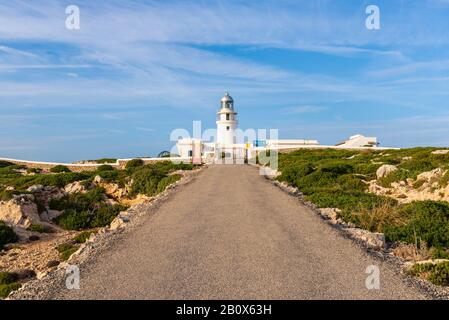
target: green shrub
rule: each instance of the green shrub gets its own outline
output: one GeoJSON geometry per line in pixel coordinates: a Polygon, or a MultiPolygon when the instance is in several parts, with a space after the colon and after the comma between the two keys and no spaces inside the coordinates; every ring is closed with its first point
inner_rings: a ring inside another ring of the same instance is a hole
{"type": "Polygon", "coordinates": [[[289,165],[282,169],[282,172],[278,179],[280,181],[284,181],[293,184],[299,179],[306,176],[314,171],[314,169],[312,165],[308,163],[304,163],[306,164],[293,164],[289,165]]]}
{"type": "Polygon", "coordinates": [[[12,284],[0,285],[0,298],[2,298],[3,299],[8,297],[11,292],[18,290],[21,286],[21,284],[19,283],[10,283],[12,284]]]}
{"type": "Polygon", "coordinates": [[[391,187],[391,183],[395,182],[404,181],[408,178],[412,178],[412,174],[410,172],[403,169],[399,169],[378,180],[381,186],[387,188],[391,187]]]}
{"type": "Polygon", "coordinates": [[[0,221],[0,250],[3,249],[4,244],[14,243],[18,241],[19,239],[17,235],[12,228],[8,226],[2,221],[0,221]]]}
{"type": "Polygon", "coordinates": [[[324,164],[323,164],[320,169],[323,172],[327,172],[332,173],[336,175],[341,175],[346,174],[353,173],[354,169],[353,166],[348,163],[342,162],[332,162],[324,164]]]}
{"type": "Polygon", "coordinates": [[[18,280],[18,276],[16,273],[6,272],[0,272],[0,285],[10,284],[15,282],[18,280]]]}
{"type": "Polygon", "coordinates": [[[425,241],[429,247],[444,248],[449,247],[449,203],[441,201],[417,201],[406,205],[400,209],[404,216],[408,218],[408,222],[401,226],[397,226],[389,228],[385,231],[387,240],[392,241],[399,241],[409,243],[415,243],[421,240],[425,241]]]}
{"type": "Polygon", "coordinates": [[[42,173],[42,169],[40,168],[28,168],[27,171],[28,174],[35,173],[33,174],[38,174],[42,173]]]}
{"type": "Polygon", "coordinates": [[[59,252],[61,261],[65,261],[68,260],[73,253],[75,253],[78,249],[79,248],[75,245],[70,243],[66,243],[62,244],[57,247],[57,251],[59,252]]]}
{"type": "Polygon", "coordinates": [[[3,189],[0,189],[0,201],[8,201],[12,199],[13,199],[14,192],[12,191],[7,190],[3,189]]]}
{"type": "Polygon", "coordinates": [[[0,168],[2,168],[10,166],[14,166],[14,163],[13,163],[6,161],[0,160],[0,168]]]}
{"type": "Polygon", "coordinates": [[[50,169],[50,172],[55,173],[64,173],[71,172],[70,169],[66,166],[62,165],[58,165],[53,167],[50,169]]]}
{"type": "Polygon", "coordinates": [[[172,175],[162,178],[159,182],[157,188],[157,193],[160,193],[164,191],[167,187],[168,186],[181,179],[181,175],[177,174],[173,175],[172,175]]]}
{"type": "Polygon", "coordinates": [[[86,242],[94,232],[90,231],[85,231],[83,232],[82,232],[75,237],[74,240],[76,243],[81,244],[86,242]]]}
{"type": "Polygon", "coordinates": [[[52,233],[53,231],[53,229],[47,226],[39,224],[31,224],[28,228],[29,232],[30,231],[41,233],[52,233]]]}
{"type": "Polygon", "coordinates": [[[133,159],[126,163],[125,169],[126,168],[128,170],[133,169],[144,166],[145,163],[144,162],[142,159],[133,159]]]}
{"type": "Polygon", "coordinates": [[[95,160],[95,162],[99,164],[110,163],[116,163],[117,161],[117,159],[115,158],[103,158],[101,159],[95,160]]]}
{"type": "Polygon", "coordinates": [[[433,283],[433,284],[443,286],[449,286],[449,262],[442,262],[444,263],[432,264],[433,263],[416,264],[410,269],[409,273],[414,276],[421,276],[433,283]]]}
{"type": "Polygon", "coordinates": [[[149,196],[154,196],[157,192],[159,182],[166,176],[158,170],[147,167],[137,171],[132,175],[133,183],[131,187],[131,195],[143,194],[149,196]]]}
{"type": "Polygon", "coordinates": [[[85,193],[77,193],[66,196],[60,199],[54,199],[49,202],[49,207],[54,210],[64,211],[65,212],[54,220],[58,225],[67,230],[80,230],[99,227],[103,227],[109,224],[118,214],[122,210],[126,209],[126,207],[118,205],[111,206],[104,203],[104,189],[100,188],[95,188],[85,193]]]}
{"type": "Polygon", "coordinates": [[[97,170],[98,172],[107,171],[112,171],[115,169],[110,165],[102,165],[98,167],[97,170]]]}

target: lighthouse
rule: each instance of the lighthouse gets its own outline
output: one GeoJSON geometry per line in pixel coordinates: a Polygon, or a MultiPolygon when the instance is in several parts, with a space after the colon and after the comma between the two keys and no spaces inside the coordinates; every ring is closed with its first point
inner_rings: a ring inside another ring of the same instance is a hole
{"type": "Polygon", "coordinates": [[[238,123],[236,115],[237,115],[234,109],[234,101],[227,91],[224,96],[221,100],[221,105],[219,110],[217,113],[217,122],[216,120],[217,128],[217,137],[216,142],[218,146],[225,149],[228,148],[232,148],[236,142],[235,133],[238,123]]]}

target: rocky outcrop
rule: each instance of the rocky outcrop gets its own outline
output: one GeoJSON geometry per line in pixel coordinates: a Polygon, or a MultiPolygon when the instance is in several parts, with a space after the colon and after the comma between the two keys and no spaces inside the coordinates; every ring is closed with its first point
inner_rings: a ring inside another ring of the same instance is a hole
{"type": "Polygon", "coordinates": [[[120,200],[128,196],[129,192],[129,186],[122,187],[115,183],[109,183],[99,176],[96,176],[93,181],[93,183],[97,186],[102,188],[105,190],[105,194],[110,197],[117,200],[120,200]]]}
{"type": "Polygon", "coordinates": [[[87,189],[84,184],[79,181],[76,181],[65,186],[64,191],[65,192],[69,194],[78,193],[83,193],[87,191],[87,189]]]}
{"type": "Polygon", "coordinates": [[[15,196],[12,200],[4,202],[0,202],[0,219],[6,223],[12,226],[16,226],[26,228],[32,224],[36,224],[42,221],[39,216],[37,206],[34,202],[34,196],[29,194],[15,196]]]}
{"type": "Polygon", "coordinates": [[[130,218],[128,213],[126,212],[121,212],[112,222],[110,225],[109,230],[115,230],[124,228],[126,224],[130,222],[130,218]]]}
{"type": "Polygon", "coordinates": [[[448,153],[449,153],[449,150],[445,149],[447,150],[436,150],[431,153],[434,155],[444,155],[448,153]]]}
{"type": "Polygon", "coordinates": [[[385,248],[386,244],[385,238],[384,234],[380,233],[373,233],[369,231],[363,229],[355,228],[349,228],[345,229],[345,231],[350,237],[359,241],[363,242],[366,246],[375,250],[381,250],[385,248]]]}
{"type": "Polygon", "coordinates": [[[341,214],[341,210],[337,208],[320,208],[319,211],[322,216],[326,219],[333,220],[337,220],[339,217],[340,212],[341,214]]]}
{"type": "Polygon", "coordinates": [[[444,186],[440,185],[441,178],[446,174],[447,170],[437,168],[431,171],[425,172],[418,175],[416,180],[410,178],[403,181],[393,182],[389,188],[382,187],[374,180],[369,182],[368,191],[375,194],[386,196],[396,199],[400,203],[407,203],[415,201],[433,200],[434,201],[449,201],[449,185],[444,186]]]}
{"type": "Polygon", "coordinates": [[[397,170],[399,169],[396,166],[387,164],[385,164],[383,165],[377,169],[376,174],[377,178],[379,179],[384,177],[397,170]]]}

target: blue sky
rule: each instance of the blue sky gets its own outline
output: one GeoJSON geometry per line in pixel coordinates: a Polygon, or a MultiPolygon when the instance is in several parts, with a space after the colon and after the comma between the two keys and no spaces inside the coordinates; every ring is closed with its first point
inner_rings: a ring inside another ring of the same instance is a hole
{"type": "Polygon", "coordinates": [[[69,161],[107,157],[155,156],[159,151],[171,149],[170,132],[176,128],[191,129],[193,120],[202,120],[204,128],[213,128],[219,100],[227,89],[234,97],[241,128],[277,128],[281,139],[298,138],[317,139],[324,144],[334,144],[356,133],[377,136],[383,146],[449,146],[449,0],[331,1],[264,1],[117,1],[53,1],[49,0],[29,1],[0,0],[0,156],[51,161],[69,161]],[[65,8],[73,3],[81,9],[81,30],[73,31],[65,29],[65,8]],[[365,29],[365,8],[370,4],[378,5],[381,15],[381,30],[365,29]]]}

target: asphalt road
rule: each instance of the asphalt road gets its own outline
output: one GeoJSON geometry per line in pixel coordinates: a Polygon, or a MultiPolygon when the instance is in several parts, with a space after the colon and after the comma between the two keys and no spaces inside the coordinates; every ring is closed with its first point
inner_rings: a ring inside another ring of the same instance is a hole
{"type": "Polygon", "coordinates": [[[248,166],[217,166],[208,167],[194,181],[180,189],[151,216],[143,217],[143,223],[108,251],[81,269],[81,290],[62,290],[53,298],[78,299],[407,299],[424,298],[416,288],[407,284],[394,267],[367,254],[357,245],[321,220],[314,212],[300,204],[298,200],[282,191],[258,175],[258,169],[248,166]],[[371,265],[379,266],[380,272],[380,289],[367,289],[365,283],[367,277],[366,268],[371,265]]]}

